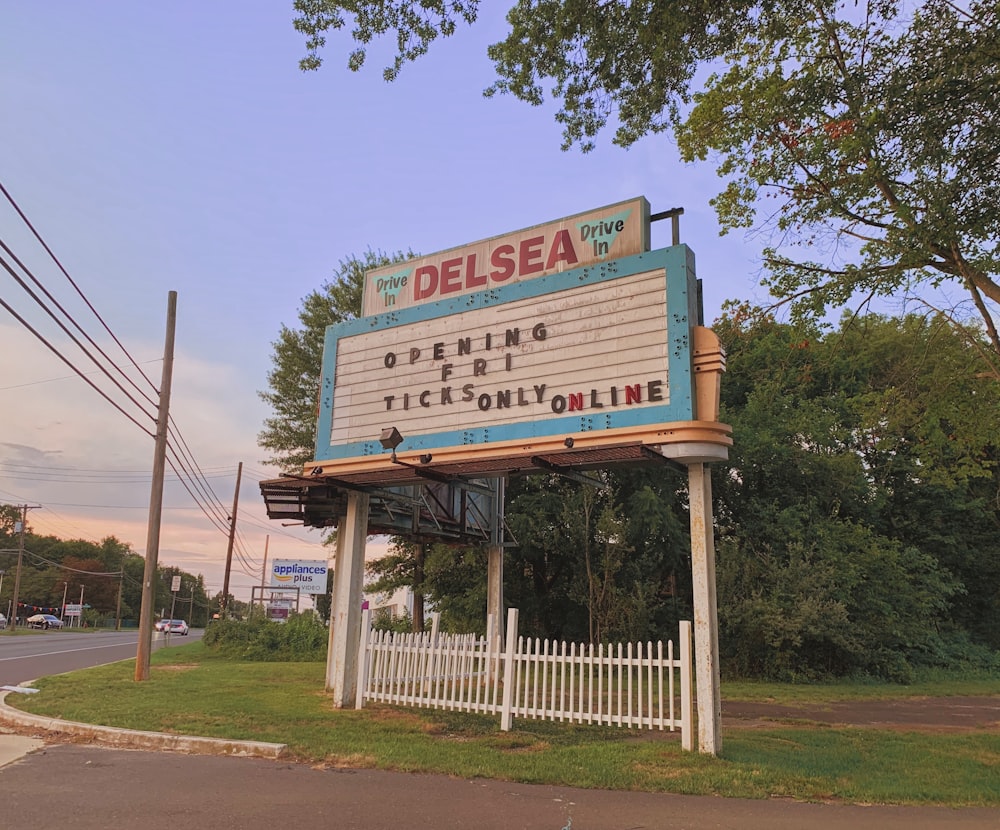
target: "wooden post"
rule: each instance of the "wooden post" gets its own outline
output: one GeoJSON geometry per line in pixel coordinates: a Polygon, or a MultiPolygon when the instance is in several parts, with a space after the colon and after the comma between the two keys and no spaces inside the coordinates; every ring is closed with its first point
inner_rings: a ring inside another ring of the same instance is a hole
{"type": "Polygon", "coordinates": [[[163,488],[169,427],[169,411],[175,338],[177,293],[171,290],[168,294],[167,322],[154,446],[152,481],[150,497],[139,625],[139,633],[134,677],[135,681],[147,681],[150,675],[150,660],[156,595],[155,584],[158,577],[158,556],[162,510],[163,488]]]}
{"type": "Polygon", "coordinates": [[[504,552],[503,535],[505,484],[505,479],[499,476],[496,480],[495,501],[491,524],[491,536],[488,551],[488,572],[487,619],[493,618],[495,622],[492,633],[495,640],[489,643],[491,650],[498,650],[503,638],[503,556],[504,552]]]}
{"type": "Polygon", "coordinates": [[[695,657],[698,723],[699,751],[705,754],[718,755],[721,750],[721,704],[714,538],[711,483],[710,474],[704,463],[692,463],[688,465],[692,563],[695,657]]]}
{"type": "Polygon", "coordinates": [[[501,731],[509,731],[511,727],[515,678],[514,660],[515,654],[518,623],[518,609],[511,608],[508,613],[506,637],[506,647],[504,657],[503,685],[501,715],[501,731]]]}
{"type": "Polygon", "coordinates": [[[229,613],[228,599],[232,559],[235,537],[240,485],[242,472],[242,462],[239,462],[238,466],[232,512],[230,519],[230,527],[227,548],[227,552],[220,612],[220,617],[224,619],[228,617],[229,613]]]}
{"type": "Polygon", "coordinates": [[[333,692],[333,705],[338,708],[355,706],[358,655],[362,609],[362,595],[365,545],[367,534],[370,496],[352,491],[348,496],[347,512],[337,528],[336,558],[331,603],[331,615],[326,682],[326,689],[333,692]]]}
{"type": "Polygon", "coordinates": [[[361,616],[361,625],[359,630],[358,661],[355,701],[355,709],[363,709],[364,701],[364,687],[367,677],[368,664],[367,655],[367,645],[371,637],[371,613],[369,609],[363,609],[361,616]]]}
{"type": "Polygon", "coordinates": [[[690,621],[679,622],[680,656],[681,661],[680,678],[682,748],[687,751],[693,751],[693,725],[691,672],[692,656],[692,627],[690,621]]]}

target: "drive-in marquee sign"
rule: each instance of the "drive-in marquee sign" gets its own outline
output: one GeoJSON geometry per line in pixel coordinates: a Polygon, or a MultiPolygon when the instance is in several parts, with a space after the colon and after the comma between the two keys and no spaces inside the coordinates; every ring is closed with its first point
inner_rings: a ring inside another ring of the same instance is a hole
{"type": "Polygon", "coordinates": [[[648,251],[648,203],[638,199],[367,274],[363,318],[332,326],[327,331],[321,384],[315,461],[306,468],[309,475],[337,476],[401,463],[433,466],[490,461],[495,472],[507,458],[515,468],[524,457],[573,447],[594,449],[627,443],[655,447],[681,439],[677,429],[697,420],[692,363],[692,325],[696,318],[696,283],[692,253],[683,245],[648,251]],[[391,426],[403,437],[397,455],[389,456],[379,437],[391,426]]]}

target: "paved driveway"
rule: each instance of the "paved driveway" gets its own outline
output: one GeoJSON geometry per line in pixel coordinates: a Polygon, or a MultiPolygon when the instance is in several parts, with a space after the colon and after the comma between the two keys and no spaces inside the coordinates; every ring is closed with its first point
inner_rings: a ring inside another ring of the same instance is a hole
{"type": "Polygon", "coordinates": [[[50,830],[106,830],[110,827],[174,830],[179,827],[238,828],[289,827],[346,830],[460,830],[638,830],[643,827],[670,830],[861,830],[866,827],[881,830],[996,830],[1000,825],[1000,810],[848,806],[604,791],[364,770],[321,769],[278,761],[107,749],[78,745],[59,745],[40,748],[0,770],[0,792],[4,815],[13,826],[50,830]]]}

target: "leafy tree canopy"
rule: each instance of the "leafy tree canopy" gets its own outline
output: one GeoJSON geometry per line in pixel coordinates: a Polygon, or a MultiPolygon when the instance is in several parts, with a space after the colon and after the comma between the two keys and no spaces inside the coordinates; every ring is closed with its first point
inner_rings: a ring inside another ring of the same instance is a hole
{"type": "Polygon", "coordinates": [[[958,288],[965,294],[965,309],[940,307],[953,318],[976,317],[987,338],[968,341],[989,358],[984,371],[1000,381],[1000,344],[995,321],[1000,298],[1000,181],[996,174],[1000,160],[1000,34],[995,3],[975,2],[966,13],[947,0],[926,0],[908,21],[896,20],[896,2],[873,1],[853,7],[817,1],[803,4],[800,21],[752,30],[738,48],[725,54],[727,69],[711,76],[677,135],[684,159],[719,157],[719,173],[730,182],[714,203],[724,230],[761,224],[772,233],[764,254],[772,274],[766,283],[775,297],[792,301],[794,311],[809,314],[873,297],[913,298],[928,306],[934,296],[928,288],[958,288]],[[761,201],[775,204],[762,212],[761,201]]]}
{"type": "Polygon", "coordinates": [[[845,318],[836,332],[780,324],[766,316],[736,313],[719,321],[716,327],[729,352],[727,383],[722,385],[723,419],[734,424],[732,456],[715,475],[718,520],[720,639],[726,666],[734,673],[795,679],[861,673],[905,681],[921,661],[943,661],[945,643],[966,636],[995,650],[1000,643],[997,624],[1000,572],[993,552],[1000,527],[1000,385],[982,384],[966,344],[975,331],[959,332],[943,318],[931,316],[845,318]]]}
{"type": "Polygon", "coordinates": [[[269,389],[259,393],[261,398],[271,406],[274,414],[265,420],[264,427],[258,437],[258,444],[272,453],[269,463],[290,468],[300,467],[313,459],[320,378],[325,333],[327,326],[353,319],[360,315],[364,275],[366,271],[414,257],[413,251],[399,252],[393,255],[368,250],[360,257],[352,256],[340,261],[332,279],[304,298],[299,316],[300,328],[282,326],[277,340],[273,344],[273,366],[268,375],[269,389]]]}
{"type": "Polygon", "coordinates": [[[4,538],[14,535],[16,525],[22,520],[22,512],[20,508],[14,505],[8,504],[0,504],[0,538],[4,538]]]}
{"type": "MultiPolygon", "coordinates": [[[[130,545],[110,535],[98,543],[80,539],[63,540],[53,536],[36,535],[29,529],[25,535],[19,602],[23,606],[61,607],[64,597],[68,603],[79,602],[82,588],[84,604],[89,606],[86,615],[91,623],[113,621],[118,611],[125,620],[134,620],[139,616],[144,572],[144,558],[133,551],[130,545]]],[[[192,575],[176,567],[160,566],[155,586],[154,609],[168,613],[174,598],[170,591],[172,576],[182,576],[182,588],[176,598],[175,615],[198,625],[205,624],[208,602],[202,575],[192,575]]],[[[5,578],[0,589],[0,611],[6,613],[8,603],[12,601],[14,578],[5,578]]],[[[0,548],[17,547],[18,536],[7,537],[0,529],[0,548]]],[[[12,577],[17,560],[7,556],[7,576],[12,577]]]]}
{"type": "MultiPolygon", "coordinates": [[[[953,317],[977,319],[985,332],[990,376],[1000,380],[1000,339],[996,324],[1000,295],[1000,184],[996,176],[1000,156],[1000,30],[997,5],[991,0],[925,0],[915,4],[894,0],[778,0],[769,4],[753,0],[635,0],[631,1],[520,0],[508,10],[508,37],[487,49],[499,76],[485,94],[508,93],[537,106],[548,91],[558,102],[565,147],[593,148],[597,134],[614,120],[616,143],[627,146],[644,136],[673,128],[684,160],[716,158],[727,188],[714,201],[723,231],[759,225],[771,233],[764,255],[771,274],[764,284],[799,314],[815,314],[860,298],[907,297],[930,303],[934,287],[958,289],[966,308],[948,298],[936,302],[953,317]],[[702,86],[700,72],[715,71],[702,86]]],[[[395,33],[397,54],[384,76],[393,80],[405,63],[423,56],[433,42],[477,21],[479,0],[373,0],[359,3],[330,0],[296,0],[296,28],[307,35],[306,70],[319,67],[326,33],[348,27],[355,45],[347,64],[355,72],[363,66],[368,46],[377,38],[395,33]]]]}

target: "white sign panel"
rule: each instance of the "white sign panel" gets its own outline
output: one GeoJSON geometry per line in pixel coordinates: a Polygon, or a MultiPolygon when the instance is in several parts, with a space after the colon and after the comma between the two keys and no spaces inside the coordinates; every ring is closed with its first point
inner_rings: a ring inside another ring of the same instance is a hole
{"type": "Polygon", "coordinates": [[[663,271],[651,271],[597,285],[591,285],[436,319],[341,338],[338,343],[329,444],[334,445],[368,440],[390,422],[409,438],[433,431],[500,427],[527,421],[537,424],[569,415],[597,417],[669,403],[667,308],[667,289],[663,271]]]}
{"type": "Polygon", "coordinates": [[[326,592],[328,566],[326,562],[315,560],[303,560],[277,559],[272,562],[270,588],[299,588],[302,593],[311,594],[322,594],[326,592]]]}

